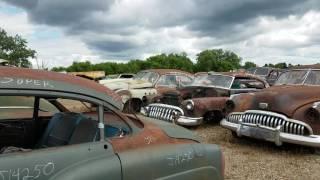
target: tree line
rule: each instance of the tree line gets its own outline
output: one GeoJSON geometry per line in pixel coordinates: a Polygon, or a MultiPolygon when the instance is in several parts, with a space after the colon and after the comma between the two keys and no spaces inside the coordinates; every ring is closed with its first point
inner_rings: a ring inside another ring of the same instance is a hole
{"type": "Polygon", "coordinates": [[[226,51],[221,49],[212,49],[210,50],[205,50],[199,53],[196,59],[196,63],[193,63],[186,53],[179,53],[161,54],[148,57],[146,60],[138,60],[140,59],[131,60],[125,63],[103,62],[105,63],[92,64],[88,61],[82,62],[73,62],[72,66],[66,67],[56,67],[52,68],[52,71],[65,71],[69,72],[88,71],[104,71],[108,74],[129,73],[136,73],[141,70],[148,69],[155,69],[159,68],[168,69],[178,69],[190,72],[211,71],[229,71],[235,69],[239,69],[241,66],[241,57],[230,51],[226,51]]]}

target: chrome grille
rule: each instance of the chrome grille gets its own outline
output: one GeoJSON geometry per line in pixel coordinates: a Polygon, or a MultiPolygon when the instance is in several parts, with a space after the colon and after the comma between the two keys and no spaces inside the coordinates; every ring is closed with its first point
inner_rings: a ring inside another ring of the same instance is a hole
{"type": "Polygon", "coordinates": [[[178,107],[170,105],[165,104],[161,104],[155,103],[157,104],[151,104],[147,106],[147,116],[153,118],[162,120],[170,122],[174,122],[175,114],[178,116],[184,115],[183,114],[183,110],[178,107]]]}
{"type": "Polygon", "coordinates": [[[240,118],[241,119],[243,124],[244,123],[253,124],[257,124],[273,128],[280,126],[282,127],[281,131],[287,133],[299,135],[307,135],[312,134],[312,132],[311,128],[309,128],[302,122],[289,119],[284,116],[283,115],[270,112],[262,111],[247,111],[244,113],[232,113],[228,116],[226,120],[233,123],[239,123],[240,118]]]}

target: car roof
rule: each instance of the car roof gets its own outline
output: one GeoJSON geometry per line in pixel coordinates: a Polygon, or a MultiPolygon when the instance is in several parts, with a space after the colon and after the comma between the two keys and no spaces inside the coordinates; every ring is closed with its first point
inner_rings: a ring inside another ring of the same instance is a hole
{"type": "Polygon", "coordinates": [[[157,73],[161,75],[172,73],[182,73],[192,76],[194,75],[190,73],[185,71],[174,69],[148,69],[146,70],[142,70],[145,71],[149,71],[157,73]]]}
{"type": "Polygon", "coordinates": [[[64,92],[76,94],[80,94],[93,97],[107,102],[118,109],[122,109],[122,104],[121,99],[118,95],[108,88],[93,81],[71,75],[41,70],[37,70],[24,68],[6,67],[0,67],[0,89],[14,89],[23,90],[23,89],[30,90],[44,90],[51,91],[64,92]]]}
{"type": "Polygon", "coordinates": [[[264,79],[259,77],[259,76],[244,72],[222,72],[221,74],[235,77],[236,78],[253,78],[261,81],[265,83],[266,84],[268,84],[264,79]]]}
{"type": "Polygon", "coordinates": [[[320,63],[316,63],[318,64],[306,65],[299,65],[291,67],[290,69],[320,69],[320,63]]]}

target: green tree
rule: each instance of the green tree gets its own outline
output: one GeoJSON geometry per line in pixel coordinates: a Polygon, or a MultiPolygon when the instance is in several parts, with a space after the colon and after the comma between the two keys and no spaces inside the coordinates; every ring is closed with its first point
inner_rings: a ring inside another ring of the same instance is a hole
{"type": "Polygon", "coordinates": [[[64,67],[54,67],[50,70],[52,71],[59,72],[65,71],[68,69],[64,67]]]}
{"type": "Polygon", "coordinates": [[[288,68],[288,65],[284,62],[280,63],[278,63],[273,66],[276,68],[284,69],[288,68]]]}
{"type": "Polygon", "coordinates": [[[201,52],[197,55],[197,61],[195,69],[195,71],[218,71],[216,72],[228,71],[236,69],[238,69],[241,67],[240,63],[242,59],[237,55],[233,52],[229,51],[225,51],[221,49],[213,49],[209,50],[205,50],[201,52]]]}
{"type": "Polygon", "coordinates": [[[73,62],[73,64],[67,68],[67,71],[70,72],[81,72],[92,71],[92,65],[89,61],[81,62],[75,62],[77,61],[73,62]]]}
{"type": "Polygon", "coordinates": [[[36,52],[36,51],[31,49],[27,47],[27,41],[20,36],[18,35],[13,36],[9,36],[6,31],[0,28],[0,58],[7,60],[8,60],[10,65],[13,65],[19,67],[31,67],[31,62],[27,59],[31,58],[35,58],[36,52]]]}
{"type": "Polygon", "coordinates": [[[281,62],[281,63],[274,64],[268,63],[270,64],[265,64],[264,67],[269,67],[276,68],[285,69],[293,65],[291,64],[287,65],[285,62],[281,62]]]}
{"type": "Polygon", "coordinates": [[[176,69],[180,69],[186,71],[192,72],[193,70],[193,65],[192,61],[188,58],[186,53],[174,54],[176,53],[172,53],[167,55],[165,54],[163,54],[152,56],[146,59],[146,67],[151,68],[157,68],[176,69]]]}
{"type": "Polygon", "coordinates": [[[245,63],[243,67],[245,69],[254,68],[252,67],[256,67],[258,66],[254,63],[250,61],[249,61],[245,62],[245,63]]]}

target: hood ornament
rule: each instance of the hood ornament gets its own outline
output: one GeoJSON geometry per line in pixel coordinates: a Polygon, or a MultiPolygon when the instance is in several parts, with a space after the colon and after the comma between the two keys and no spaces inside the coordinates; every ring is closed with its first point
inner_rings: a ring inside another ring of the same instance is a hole
{"type": "Polygon", "coordinates": [[[259,108],[262,109],[268,109],[268,103],[259,103],[259,108]]]}

